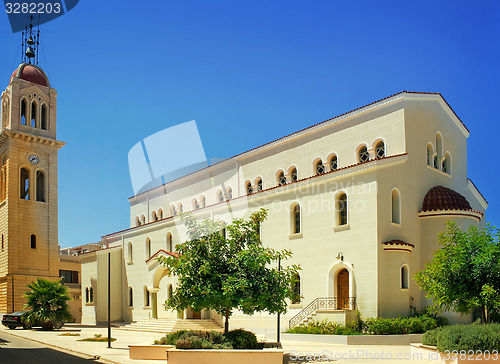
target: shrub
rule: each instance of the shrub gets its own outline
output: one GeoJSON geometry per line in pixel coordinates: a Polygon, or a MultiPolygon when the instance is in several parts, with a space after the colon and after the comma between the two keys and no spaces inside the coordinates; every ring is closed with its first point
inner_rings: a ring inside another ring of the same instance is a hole
{"type": "Polygon", "coordinates": [[[377,335],[402,334],[407,334],[422,333],[437,328],[438,324],[436,319],[427,315],[421,315],[423,316],[403,317],[399,317],[395,319],[377,318],[369,318],[364,321],[364,329],[366,333],[377,335]]]}
{"type": "Polygon", "coordinates": [[[443,327],[438,327],[438,328],[425,332],[422,337],[422,344],[432,346],[436,346],[437,344],[437,337],[440,331],[441,331],[445,328],[443,327]]]}
{"type": "Polygon", "coordinates": [[[255,349],[259,348],[258,342],[256,337],[254,333],[241,329],[235,329],[237,330],[232,330],[225,334],[224,335],[228,342],[231,344],[234,349],[255,349]]]}
{"type": "Polygon", "coordinates": [[[321,321],[314,321],[310,322],[306,325],[297,326],[287,331],[289,333],[312,334],[335,335],[358,335],[362,333],[359,329],[359,322],[355,322],[349,323],[345,326],[337,323],[331,322],[327,320],[321,321]]]}
{"type": "Polygon", "coordinates": [[[176,341],[185,333],[188,331],[186,330],[180,330],[169,334],[159,339],[161,340],[156,340],[154,341],[154,345],[175,345],[176,341]]]}
{"type": "Polygon", "coordinates": [[[189,331],[184,331],[179,335],[178,333],[176,341],[174,336],[170,337],[168,342],[174,342],[176,348],[181,349],[233,349],[232,345],[222,333],[215,331],[204,331],[193,330],[189,331]]]}
{"type": "Polygon", "coordinates": [[[492,352],[494,350],[500,351],[500,324],[495,324],[481,325],[474,324],[470,325],[455,325],[447,327],[439,331],[437,335],[437,350],[443,352],[447,350],[452,351],[459,351],[463,350],[467,351],[471,350],[476,351],[476,350],[492,352]]]}

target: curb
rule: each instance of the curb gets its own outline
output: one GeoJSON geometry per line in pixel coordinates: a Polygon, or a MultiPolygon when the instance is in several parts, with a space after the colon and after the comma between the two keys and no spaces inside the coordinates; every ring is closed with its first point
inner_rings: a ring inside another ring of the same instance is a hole
{"type": "Polygon", "coordinates": [[[47,343],[45,342],[15,334],[4,330],[3,332],[8,335],[23,339],[42,344],[48,347],[56,349],[58,351],[64,352],[70,354],[74,354],[85,359],[90,360],[88,359],[95,360],[97,362],[115,364],[123,364],[123,363],[110,360],[102,357],[98,355],[92,355],[74,350],[47,343]]]}

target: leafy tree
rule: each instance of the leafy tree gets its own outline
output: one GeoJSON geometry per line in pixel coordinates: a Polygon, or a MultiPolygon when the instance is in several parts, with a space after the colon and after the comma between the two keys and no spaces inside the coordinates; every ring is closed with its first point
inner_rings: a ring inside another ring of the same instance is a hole
{"type": "Polygon", "coordinates": [[[490,312],[500,310],[500,255],[499,230],[495,230],[488,224],[483,228],[472,225],[465,232],[453,222],[447,222],[447,229],[438,236],[439,243],[442,247],[434,253],[433,259],[427,263],[424,269],[416,274],[416,279],[422,290],[427,291],[427,296],[433,300],[433,310],[437,312],[448,310],[454,310],[462,314],[469,313],[471,309],[478,307],[482,309],[483,322],[490,322],[490,312]]]}
{"type": "Polygon", "coordinates": [[[286,260],[293,254],[288,250],[279,251],[264,247],[260,240],[260,224],[267,218],[267,210],[261,209],[247,220],[237,219],[225,227],[222,222],[207,219],[199,220],[187,214],[180,215],[188,231],[188,241],[177,246],[178,257],[159,257],[158,260],[173,274],[179,277],[179,285],[172,296],[166,302],[167,307],[179,310],[190,308],[195,311],[203,309],[212,309],[225,317],[225,333],[229,328],[229,318],[235,308],[246,314],[263,311],[273,314],[286,312],[287,307],[285,299],[293,297],[292,284],[299,267],[295,265],[287,266],[278,271],[278,259],[286,260]]]}
{"type": "Polygon", "coordinates": [[[44,329],[51,329],[61,327],[64,321],[70,321],[72,318],[69,312],[69,308],[67,302],[70,298],[67,291],[67,287],[63,286],[59,281],[53,281],[37,278],[38,279],[28,285],[29,291],[24,294],[27,301],[24,308],[29,308],[29,310],[23,319],[27,323],[33,324],[37,322],[41,323],[44,329]]]}

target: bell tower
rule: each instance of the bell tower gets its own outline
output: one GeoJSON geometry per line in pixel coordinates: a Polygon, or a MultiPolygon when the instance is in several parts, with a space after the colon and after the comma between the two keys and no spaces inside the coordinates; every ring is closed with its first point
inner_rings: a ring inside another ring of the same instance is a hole
{"type": "Polygon", "coordinates": [[[25,302],[23,296],[28,284],[37,278],[58,279],[59,270],[58,251],[58,189],[57,182],[58,150],[66,143],[56,140],[57,102],[57,92],[51,85],[45,72],[38,66],[37,57],[39,38],[39,32],[35,33],[31,25],[23,35],[23,61],[11,75],[7,88],[2,92],[0,101],[1,111],[0,142],[0,312],[12,312],[22,309],[25,302]]]}

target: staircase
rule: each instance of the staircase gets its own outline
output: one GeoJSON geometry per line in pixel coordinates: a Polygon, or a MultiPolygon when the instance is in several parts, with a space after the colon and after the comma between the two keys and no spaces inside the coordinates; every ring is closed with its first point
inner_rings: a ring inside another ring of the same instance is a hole
{"type": "Polygon", "coordinates": [[[323,312],[336,312],[350,310],[354,310],[356,304],[355,297],[344,298],[336,297],[326,297],[324,298],[317,298],[313,301],[296,315],[291,319],[289,321],[289,328],[306,323],[316,315],[318,314],[318,311],[323,312]]]}
{"type": "Polygon", "coordinates": [[[169,333],[181,330],[197,330],[208,331],[212,330],[222,332],[224,329],[213,320],[209,319],[146,319],[128,323],[112,323],[117,326],[116,330],[122,330],[163,333],[169,333]]]}

